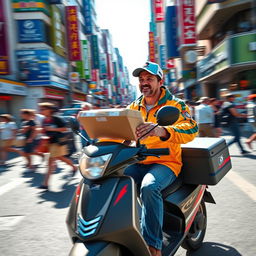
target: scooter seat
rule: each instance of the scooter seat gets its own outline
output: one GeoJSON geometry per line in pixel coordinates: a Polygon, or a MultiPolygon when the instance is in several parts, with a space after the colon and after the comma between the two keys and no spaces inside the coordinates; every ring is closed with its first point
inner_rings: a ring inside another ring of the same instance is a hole
{"type": "Polygon", "coordinates": [[[169,195],[173,193],[180,188],[183,182],[181,177],[179,175],[174,182],[169,185],[163,190],[162,190],[161,194],[162,192],[162,197],[165,198],[169,195]]]}

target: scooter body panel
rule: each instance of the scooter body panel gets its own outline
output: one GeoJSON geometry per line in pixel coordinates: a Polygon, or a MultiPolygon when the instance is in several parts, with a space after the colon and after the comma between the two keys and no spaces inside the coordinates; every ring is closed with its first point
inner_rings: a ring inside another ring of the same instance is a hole
{"type": "MultiPolygon", "coordinates": [[[[134,255],[143,255],[148,256],[149,252],[146,244],[140,233],[139,220],[139,216],[137,206],[137,202],[136,187],[132,178],[124,176],[120,177],[109,177],[100,181],[89,183],[85,182],[82,184],[80,197],[77,205],[75,217],[73,213],[69,212],[67,219],[68,228],[73,241],[78,239],[85,243],[93,241],[104,241],[116,243],[130,249],[134,255]]],[[[73,210],[76,208],[73,205],[73,210]]],[[[72,206],[74,202],[71,203],[72,206]]]]}

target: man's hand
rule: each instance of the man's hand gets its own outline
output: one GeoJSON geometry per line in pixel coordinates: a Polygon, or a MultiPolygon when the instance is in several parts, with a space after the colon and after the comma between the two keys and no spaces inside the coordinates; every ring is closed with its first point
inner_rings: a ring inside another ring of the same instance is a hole
{"type": "Polygon", "coordinates": [[[166,140],[167,139],[171,136],[170,135],[164,127],[160,126],[158,126],[151,131],[147,134],[147,132],[153,128],[156,124],[149,122],[145,122],[147,123],[140,124],[136,129],[136,134],[137,138],[140,138],[142,136],[142,139],[144,139],[150,136],[156,136],[166,140]],[[146,133],[145,137],[144,135],[143,137],[144,133],[145,135],[146,133]]]}

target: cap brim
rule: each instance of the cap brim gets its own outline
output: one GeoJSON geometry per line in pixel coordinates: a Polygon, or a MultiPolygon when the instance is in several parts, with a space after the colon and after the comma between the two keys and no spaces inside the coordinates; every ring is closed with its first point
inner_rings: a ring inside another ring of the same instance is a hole
{"type": "Polygon", "coordinates": [[[145,68],[138,68],[134,70],[132,74],[134,75],[132,76],[139,77],[139,75],[142,71],[146,71],[151,74],[153,75],[157,75],[155,74],[149,70],[145,68]]]}

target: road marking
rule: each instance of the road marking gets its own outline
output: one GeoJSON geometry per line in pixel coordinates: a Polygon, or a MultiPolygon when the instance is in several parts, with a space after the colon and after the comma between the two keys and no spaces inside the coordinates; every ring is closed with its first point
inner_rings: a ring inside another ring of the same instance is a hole
{"type": "Polygon", "coordinates": [[[227,175],[226,177],[235,185],[241,190],[254,201],[256,201],[256,187],[250,183],[238,174],[233,171],[230,171],[227,175]]]}
{"type": "Polygon", "coordinates": [[[0,196],[8,192],[24,182],[25,181],[29,180],[30,179],[32,178],[17,178],[12,181],[0,187],[0,196]]]}
{"type": "Polygon", "coordinates": [[[22,219],[26,216],[3,216],[1,217],[0,215],[0,231],[5,231],[12,230],[18,223],[22,221],[22,219]]]}

